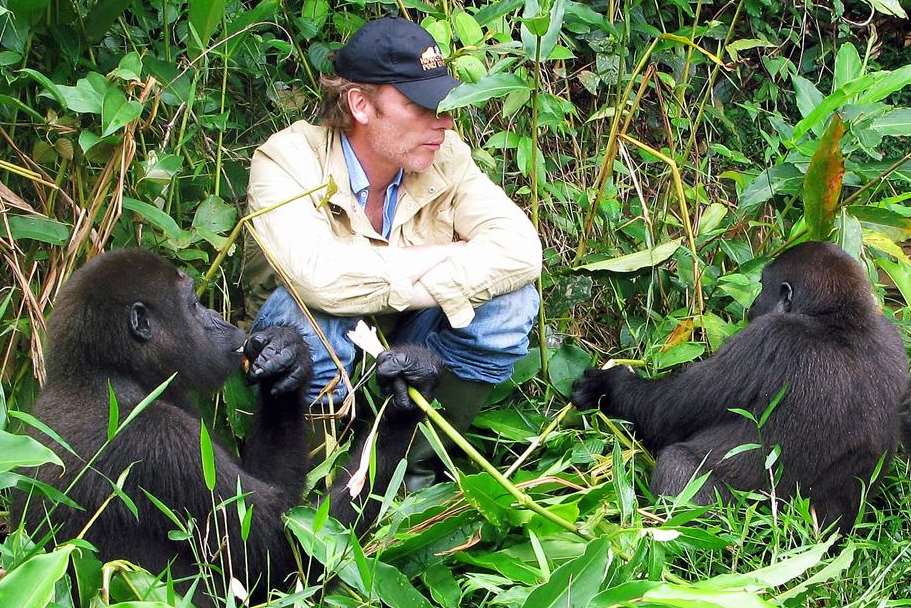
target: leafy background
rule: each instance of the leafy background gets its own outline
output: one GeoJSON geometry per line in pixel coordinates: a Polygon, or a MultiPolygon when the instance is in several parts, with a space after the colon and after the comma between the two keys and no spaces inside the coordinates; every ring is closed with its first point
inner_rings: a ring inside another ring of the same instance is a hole
{"type": "MultiPolygon", "coordinates": [[[[656,503],[646,490],[651,460],[622,427],[594,412],[584,415],[565,405],[572,379],[595,360],[626,359],[654,375],[710,354],[741,327],[765,262],[788,243],[805,238],[833,239],[865,265],[885,313],[911,342],[911,269],[907,242],[911,234],[911,38],[906,3],[892,0],[830,2],[573,0],[422,1],[0,0],[0,236],[5,280],[0,295],[0,480],[6,537],[0,547],[0,606],[186,606],[169,579],[124,562],[101,564],[84,544],[33,538],[5,508],[12,494],[31,487],[28,468],[57,458],[19,433],[44,376],[42,334],[57,291],[72,270],[103,249],[137,244],[165,254],[201,281],[208,303],[240,323],[256,312],[244,310],[241,297],[243,204],[249,155],[269,134],[316,113],[318,75],[331,69],[329,54],[368,19],[391,12],[405,14],[431,31],[463,85],[446,100],[477,163],[531,215],[546,247],[537,345],[496,392],[467,438],[509,480],[505,484],[456,451],[449,452],[453,480],[402,498],[387,494],[381,528],[360,542],[307,506],[290,513],[287,524],[304,557],[327,564],[330,582],[275,595],[277,605],[388,606],[911,606],[911,489],[907,458],[899,456],[851,537],[837,545],[817,527],[805,500],[771,506],[767,496],[745,493],[732,504],[693,509],[686,498],[656,503]],[[521,488],[538,510],[513,499],[507,488],[521,488]]],[[[204,405],[205,417],[226,441],[243,434],[246,396],[235,378],[221,397],[204,405]]],[[[171,510],[179,536],[194,531],[171,510]]]]}

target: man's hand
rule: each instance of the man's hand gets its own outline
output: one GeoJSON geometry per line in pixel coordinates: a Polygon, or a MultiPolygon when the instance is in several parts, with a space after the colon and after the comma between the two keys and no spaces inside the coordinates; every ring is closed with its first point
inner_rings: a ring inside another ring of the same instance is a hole
{"type": "Polygon", "coordinates": [[[406,389],[409,385],[418,390],[426,399],[431,400],[443,367],[442,362],[439,357],[427,349],[416,345],[402,345],[380,353],[377,359],[377,378],[380,388],[384,395],[392,395],[394,405],[401,411],[412,410],[416,407],[409,397],[406,389]]]}
{"type": "Polygon", "coordinates": [[[294,391],[308,384],[311,378],[312,364],[309,349],[298,332],[291,328],[279,326],[271,326],[250,336],[244,347],[244,355],[251,362],[247,378],[250,383],[259,383],[269,390],[271,396],[276,396],[294,391]]]}

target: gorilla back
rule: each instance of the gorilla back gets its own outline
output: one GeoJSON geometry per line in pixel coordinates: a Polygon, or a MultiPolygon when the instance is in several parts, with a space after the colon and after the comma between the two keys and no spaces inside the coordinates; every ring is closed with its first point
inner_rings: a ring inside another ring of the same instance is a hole
{"type": "Polygon", "coordinates": [[[710,503],[716,489],[725,497],[728,486],[746,490],[769,489],[770,477],[763,464],[770,447],[780,445],[781,478],[776,481],[777,496],[791,497],[797,490],[810,499],[823,525],[837,520],[844,531],[852,527],[860,503],[861,483],[868,482],[880,457],[890,458],[896,448],[899,430],[898,405],[908,380],[908,362],[899,333],[877,309],[862,267],[838,247],[829,243],[809,242],[786,251],[763,270],[762,291],[748,313],[749,325],[712,356],[664,379],[644,381],[626,368],[590,369],[574,386],[573,402],[585,408],[600,405],[607,414],[632,421],[636,432],[658,457],[651,485],[655,494],[676,495],[700,467],[713,473],[695,500],[710,503]],[[761,430],[755,423],[730,409],[745,408],[758,420],[781,391],[783,396],[761,430]],[[764,447],[725,457],[734,447],[753,442],[764,447]]]}

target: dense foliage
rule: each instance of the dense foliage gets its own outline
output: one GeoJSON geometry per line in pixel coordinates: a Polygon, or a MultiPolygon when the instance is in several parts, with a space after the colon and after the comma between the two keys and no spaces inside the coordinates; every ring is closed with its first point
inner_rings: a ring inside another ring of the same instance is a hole
{"type": "MultiPolygon", "coordinates": [[[[207,300],[237,322],[253,315],[240,305],[246,173],[251,151],[273,132],[316,112],[318,75],[330,69],[329,54],[369,17],[402,12],[430,30],[463,84],[445,101],[481,167],[529,212],[546,245],[538,344],[496,392],[468,438],[482,454],[470,460],[452,450],[448,459],[454,481],[402,498],[387,494],[382,528],[359,544],[322,514],[301,506],[287,520],[303,557],[327,564],[331,582],[300,589],[273,605],[388,606],[901,606],[911,597],[911,484],[907,459],[899,457],[850,538],[839,544],[816,526],[806,501],[776,502],[747,492],[734,504],[699,509],[686,504],[693,487],[676,500],[655,502],[645,489],[651,460],[622,427],[598,414],[565,407],[570,383],[592,360],[625,359],[656,375],[711,353],[741,327],[765,261],[789,243],[807,237],[833,240],[865,264],[884,310],[911,344],[911,206],[911,33],[904,3],[892,0],[811,3],[778,1],[502,0],[492,2],[273,0],[0,0],[0,236],[4,279],[0,293],[0,510],[6,513],[10,495],[33,488],[28,467],[55,461],[56,456],[19,434],[44,376],[42,330],[60,284],[87,258],[106,248],[139,245],[162,253],[204,281],[207,300]],[[510,481],[478,468],[485,458],[510,481]]],[[[0,552],[0,606],[183,606],[169,577],[125,562],[99,563],[86,543],[28,530],[8,516],[0,552]]],[[[206,411],[226,436],[242,435],[249,396],[236,381],[206,411]]],[[[191,538],[198,524],[181,520],[180,505],[164,505],[175,522],[174,538],[191,538]]],[[[228,517],[245,516],[231,504],[228,517]]]]}

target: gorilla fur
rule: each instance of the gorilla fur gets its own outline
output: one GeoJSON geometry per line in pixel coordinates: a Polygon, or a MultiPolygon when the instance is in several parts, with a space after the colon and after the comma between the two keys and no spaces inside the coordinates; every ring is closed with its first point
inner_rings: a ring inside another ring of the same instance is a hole
{"type": "Polygon", "coordinates": [[[650,488],[657,495],[677,495],[697,471],[713,473],[694,499],[703,504],[713,501],[716,490],[728,497],[727,485],[740,490],[768,490],[772,482],[763,462],[773,445],[780,446],[781,476],[774,487],[778,497],[791,497],[797,490],[810,500],[822,525],[837,521],[843,531],[852,528],[861,498],[861,483],[868,483],[880,457],[892,458],[899,438],[898,405],[908,381],[908,360],[897,330],[878,310],[862,267],[836,245],[809,241],[786,251],[763,270],[761,293],[748,312],[749,325],[711,357],[666,378],[650,381],[638,377],[627,368],[590,369],[574,384],[573,403],[582,408],[599,406],[607,415],[631,421],[638,436],[658,458],[650,488]],[[782,388],[784,396],[760,430],[754,422],[730,409],[746,409],[758,420],[782,388]],[[724,458],[735,447],[752,442],[764,446],[724,458]]]}
{"type": "MultiPolygon", "coordinates": [[[[59,295],[49,326],[48,380],[34,407],[34,414],[58,432],[78,456],[62,450],[41,433],[31,433],[61,455],[66,471],[49,464],[38,469],[37,478],[64,491],[107,439],[109,382],[119,403],[121,421],[156,387],[177,371],[166,391],[115,437],[67,494],[85,510],[59,506],[48,516],[59,542],[76,537],[112,493],[112,481],[133,464],[122,489],[138,507],[138,521],[119,498],[110,502],[84,534],[99,550],[101,560],[125,558],[157,573],[170,564],[174,576],[196,575],[198,559],[214,564],[264,595],[264,589],[283,585],[287,576],[299,570],[284,530],[281,514],[299,502],[309,464],[308,436],[312,434],[303,395],[311,377],[309,350],[293,329],[274,326],[245,340],[244,333],[198,302],[190,279],[162,258],[143,250],[116,250],[93,259],[71,277],[59,295]],[[260,383],[259,402],[239,458],[217,443],[213,444],[216,475],[214,503],[204,482],[200,456],[200,422],[193,406],[194,395],[217,390],[240,363],[244,351],[251,363],[250,377],[260,383]],[[180,515],[195,519],[194,542],[201,552],[195,557],[187,541],[171,542],[166,533],[175,527],[145,495],[146,491],[180,515]],[[244,544],[233,505],[225,509],[225,517],[212,515],[213,504],[235,496],[238,479],[253,514],[249,538],[244,544]]],[[[382,492],[406,449],[420,417],[418,409],[390,407],[380,427],[375,486],[382,492]]],[[[360,515],[344,487],[351,475],[340,472],[330,493],[332,515],[361,531],[376,517],[377,500],[368,500],[360,515]]],[[[33,492],[26,511],[27,530],[46,532],[51,526],[41,525],[52,505],[33,492]]],[[[357,463],[365,442],[360,433],[351,461],[357,463]]],[[[414,360],[427,352],[413,347],[402,347],[414,360]]],[[[392,373],[411,381],[407,367],[398,366],[392,373]]],[[[216,593],[225,593],[220,582],[213,583],[216,593]]],[[[366,498],[369,488],[364,488],[358,502],[366,498]]]]}

